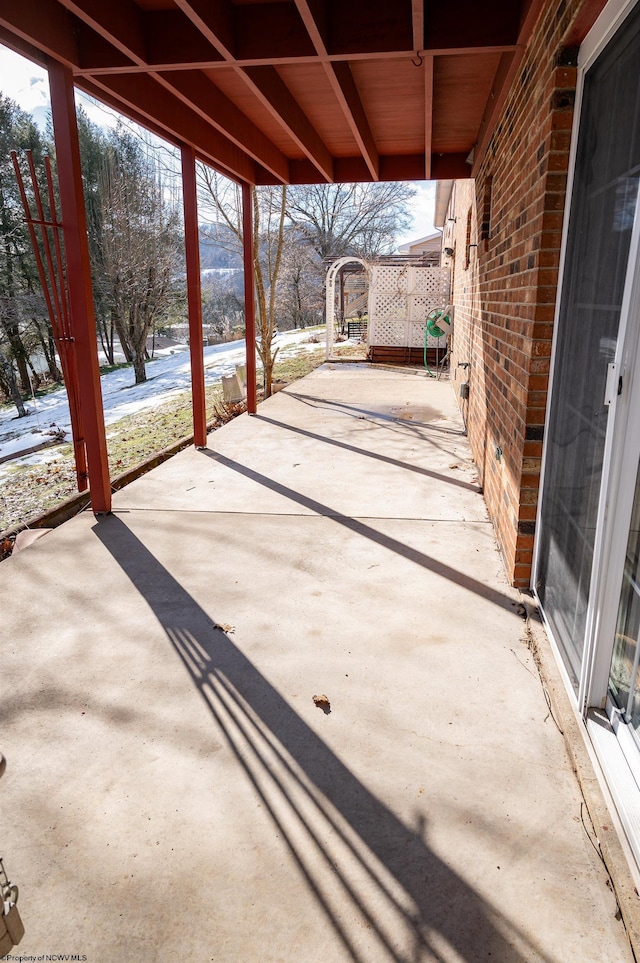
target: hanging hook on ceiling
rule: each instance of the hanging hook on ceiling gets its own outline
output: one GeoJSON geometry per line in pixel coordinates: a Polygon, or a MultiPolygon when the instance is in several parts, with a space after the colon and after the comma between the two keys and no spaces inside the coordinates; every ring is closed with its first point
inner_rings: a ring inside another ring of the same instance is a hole
{"type": "Polygon", "coordinates": [[[412,58],[412,63],[417,67],[418,67],[422,66],[424,62],[423,58],[418,50],[416,50],[415,55],[416,59],[412,58]]]}

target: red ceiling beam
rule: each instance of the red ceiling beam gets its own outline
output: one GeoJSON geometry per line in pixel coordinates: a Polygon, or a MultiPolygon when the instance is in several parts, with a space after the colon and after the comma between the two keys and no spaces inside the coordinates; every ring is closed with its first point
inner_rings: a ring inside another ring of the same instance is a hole
{"type": "Polygon", "coordinates": [[[312,49],[312,53],[318,54],[322,52],[326,55],[327,49],[327,35],[328,29],[326,0],[296,0],[296,7],[301,20],[307,32],[312,49]]]}
{"type": "Polygon", "coordinates": [[[293,3],[257,4],[234,6],[234,22],[236,43],[234,59],[238,61],[265,58],[271,63],[277,63],[282,59],[292,57],[301,58],[314,56],[315,49],[299,11],[293,3]]]}
{"type": "Polygon", "coordinates": [[[431,179],[431,165],[433,122],[433,104],[434,82],[434,56],[424,55],[425,91],[425,107],[424,111],[425,129],[425,179],[431,179]]]}
{"type": "MultiPolygon", "coordinates": [[[[106,47],[99,46],[95,35],[83,46],[81,65],[73,71],[75,76],[94,76],[121,73],[137,73],[149,70],[167,72],[173,70],[204,70],[208,71],[231,66],[240,69],[257,66],[286,66],[324,62],[336,63],[364,61],[374,63],[413,57],[416,52],[409,50],[393,50],[368,53],[329,53],[326,58],[308,55],[272,58],[267,55],[237,59],[231,64],[214,51],[207,55],[210,45],[206,45],[201,37],[197,47],[189,47],[187,38],[182,35],[185,31],[178,31],[175,45],[166,38],[154,45],[154,41],[149,39],[149,65],[138,66],[132,62],[126,64],[114,48],[110,48],[112,52],[111,59],[105,56],[106,47]]],[[[423,52],[433,56],[471,56],[495,53],[513,52],[516,48],[516,43],[488,46],[468,46],[437,48],[423,48],[423,52]]]]}
{"type": "Polygon", "coordinates": [[[8,30],[0,26],[0,43],[22,56],[23,56],[46,69],[47,67],[48,58],[45,53],[22,38],[14,34],[8,30]]]}
{"type": "Polygon", "coordinates": [[[325,68],[335,95],[374,181],[379,179],[379,155],[349,64],[345,63],[326,63],[325,68]]]}
{"type": "Polygon", "coordinates": [[[304,24],[318,56],[323,60],[323,66],[341,110],[345,117],[373,180],[379,180],[379,159],[378,152],[355,81],[348,63],[333,63],[327,60],[327,35],[326,9],[320,0],[295,0],[297,9],[304,24]]]}
{"type": "MultiPolygon", "coordinates": [[[[120,101],[141,111],[145,122],[163,117],[166,124],[178,141],[198,142],[224,169],[233,171],[234,175],[250,181],[255,180],[255,172],[247,158],[241,138],[235,136],[229,140],[228,133],[221,124],[214,124],[208,135],[205,126],[211,126],[211,117],[202,111],[179,111],[175,109],[176,99],[170,95],[162,94],[153,81],[141,74],[138,78],[123,79],[119,76],[104,80],[100,86],[116,94],[120,101]],[[129,89],[136,92],[134,101],[126,94],[129,89]],[[159,101],[158,110],[154,103],[154,96],[159,101]]],[[[100,0],[61,0],[70,13],[83,18],[82,25],[85,31],[93,31],[94,45],[107,42],[120,54],[129,58],[140,67],[145,67],[146,52],[142,21],[139,9],[131,0],[112,0],[107,4],[100,0]]],[[[202,82],[211,89],[209,111],[219,107],[225,119],[230,119],[230,126],[250,136],[251,144],[259,143],[265,155],[252,156],[260,163],[266,162],[266,167],[282,181],[287,179],[287,161],[257,129],[253,127],[239,110],[229,110],[234,106],[221,94],[216,99],[217,90],[202,77],[202,82]]]]}
{"type": "MultiPolygon", "coordinates": [[[[277,63],[292,62],[314,56],[316,48],[310,25],[297,3],[256,3],[232,5],[228,0],[176,0],[176,4],[195,24],[228,61],[277,63]]],[[[410,22],[407,30],[408,0],[398,0],[393,5],[386,0],[343,0],[338,4],[327,4],[325,0],[317,0],[311,6],[311,19],[320,25],[321,33],[325,37],[328,54],[340,58],[379,53],[401,55],[413,51],[413,33],[410,22]]],[[[162,16],[161,11],[147,13],[148,18],[162,16]]]]}
{"type": "Polygon", "coordinates": [[[91,28],[100,36],[107,40],[118,50],[139,65],[143,65],[147,63],[146,47],[140,10],[132,0],[111,0],[107,3],[102,0],[59,0],[60,4],[91,28]]]}
{"type": "MultiPolygon", "coordinates": [[[[228,0],[175,0],[177,10],[142,11],[133,0],[59,0],[0,0],[6,7],[0,14],[10,45],[43,52],[72,67],[79,85],[173,142],[190,144],[207,163],[241,181],[278,183],[301,180],[372,180],[388,177],[422,178],[431,174],[431,126],[434,55],[503,52],[478,134],[475,157],[477,169],[537,18],[545,0],[494,0],[491,19],[475,0],[458,0],[454,9],[451,4],[429,4],[425,11],[421,0],[342,0],[329,4],[323,0],[297,0],[293,3],[236,5],[228,0]],[[423,155],[380,157],[348,60],[408,57],[417,47],[424,27],[422,54],[425,58],[425,150],[423,155]],[[311,62],[322,64],[363,158],[335,159],[273,65],[311,62]],[[303,151],[308,161],[290,161],[234,103],[197,70],[204,66],[233,68],[259,102],[303,151]]],[[[576,33],[588,28],[604,0],[584,0],[590,15],[579,16],[574,25],[576,33]]],[[[433,158],[433,166],[441,170],[444,160],[433,158]]]]}
{"type": "MultiPolygon", "coordinates": [[[[425,162],[424,153],[408,155],[381,155],[379,173],[380,181],[415,180],[424,180],[425,162]]],[[[363,158],[359,157],[336,158],[334,162],[334,183],[372,182],[373,178],[363,158]]],[[[317,184],[317,172],[312,164],[306,160],[291,160],[290,165],[291,175],[290,184],[317,184]]],[[[461,155],[450,155],[455,158],[454,165],[458,172],[463,170],[459,162],[461,155]]],[[[271,184],[272,180],[261,176],[256,183],[263,184],[271,184]]],[[[465,173],[457,176],[469,176],[469,168],[467,164],[465,173]]],[[[442,155],[445,163],[447,155],[442,155]]]]}
{"type": "MultiPolygon", "coordinates": [[[[221,0],[213,4],[206,0],[175,0],[178,6],[204,34],[207,39],[225,58],[270,114],[287,132],[311,161],[325,180],[331,181],[333,164],[332,157],[315,129],[273,66],[261,66],[242,69],[235,63],[234,12],[228,0],[221,0]]],[[[240,178],[254,184],[256,177],[250,178],[240,174],[240,178]]]]}
{"type": "Polygon", "coordinates": [[[76,69],[80,64],[80,55],[73,18],[54,0],[3,0],[0,10],[0,29],[4,28],[17,37],[35,46],[43,53],[76,69]]]}
{"type": "MultiPolygon", "coordinates": [[[[180,149],[184,146],[184,142],[176,132],[169,127],[164,127],[156,120],[144,115],[133,106],[118,99],[116,95],[105,87],[97,84],[86,78],[82,78],[77,86],[91,96],[101,101],[108,106],[126,116],[131,120],[180,149]]],[[[223,175],[237,181],[239,180],[237,173],[232,169],[225,167],[215,155],[209,154],[203,145],[199,142],[194,147],[198,159],[223,175]]],[[[255,168],[255,182],[265,184],[281,184],[280,178],[276,178],[256,163],[255,168]]]]}
{"type": "Polygon", "coordinates": [[[229,0],[217,0],[213,3],[208,0],[175,0],[175,4],[222,56],[225,61],[232,61],[235,57],[235,49],[233,15],[233,9],[229,0]]]}
{"type": "Polygon", "coordinates": [[[285,156],[240,109],[205,76],[200,71],[177,71],[154,74],[157,80],[193,110],[272,174],[281,183],[287,183],[289,176],[289,161],[285,156]]]}
{"type": "Polygon", "coordinates": [[[424,18],[422,0],[413,0],[405,12],[402,1],[395,4],[367,2],[366,18],[351,24],[348,14],[357,15],[363,0],[345,0],[329,25],[325,3],[319,2],[254,4],[233,6],[228,1],[211,4],[206,0],[177,0],[177,9],[141,11],[132,0],[117,0],[117,5],[99,0],[60,0],[85,26],[81,47],[80,73],[139,72],[148,64],[153,70],[188,69],[210,69],[231,63],[235,67],[304,63],[319,60],[339,63],[346,60],[398,58],[424,48],[428,53],[457,55],[511,50],[515,48],[518,4],[510,4],[511,14],[505,26],[504,17],[484,18],[476,13],[464,19],[463,28],[445,4],[437,13],[430,8],[428,36],[424,38],[424,18]],[[109,61],[109,47],[97,43],[99,37],[112,46],[112,57],[109,61]],[[405,25],[410,12],[412,27],[410,32],[405,25]],[[123,53],[132,60],[123,64],[123,53]]]}
{"type": "Polygon", "coordinates": [[[423,49],[424,45],[424,0],[412,0],[411,6],[412,18],[413,51],[417,52],[423,49]]]}
{"type": "Polygon", "coordinates": [[[325,144],[273,66],[249,67],[241,72],[251,89],[274,119],[281,123],[325,180],[331,181],[333,177],[333,159],[325,144]]]}
{"type": "Polygon", "coordinates": [[[180,148],[183,143],[175,133],[158,122],[146,116],[129,104],[123,102],[105,87],[93,82],[88,78],[74,78],[75,86],[89,96],[93,97],[112,109],[121,113],[135,123],[145,128],[157,136],[180,148]]]}
{"type": "Polygon", "coordinates": [[[149,76],[140,74],[136,76],[99,78],[95,81],[95,85],[110,94],[110,103],[115,99],[144,118],[143,123],[149,120],[160,124],[164,130],[171,132],[174,142],[192,145],[234,176],[254,184],[256,176],[255,164],[248,156],[174,95],[170,93],[149,76]]]}
{"type": "Polygon", "coordinates": [[[143,17],[145,48],[144,59],[139,56],[139,50],[127,36],[131,31],[130,25],[120,33],[109,34],[104,19],[102,35],[91,28],[88,23],[79,22],[82,32],[80,37],[81,65],[75,76],[99,74],[141,72],[151,69],[203,69],[225,63],[221,55],[199,32],[196,27],[177,10],[157,11],[150,21],[143,17]],[[125,57],[123,50],[130,54],[125,57]]]}
{"type": "Polygon", "coordinates": [[[117,49],[107,40],[81,21],[77,21],[77,36],[81,59],[81,65],[79,69],[74,69],[74,78],[85,75],[85,64],[91,64],[92,71],[101,67],[109,73],[127,73],[133,70],[146,73],[148,66],[134,63],[131,58],[121,51],[117,49]]]}
{"type": "Polygon", "coordinates": [[[201,69],[214,65],[227,63],[226,59],[207,37],[200,32],[195,23],[178,10],[163,10],[147,14],[145,18],[145,32],[149,62],[153,67],[164,65],[188,65],[190,69],[201,69]]]}
{"type": "MultiPolygon", "coordinates": [[[[334,62],[365,59],[395,59],[413,53],[420,28],[416,26],[421,0],[412,0],[412,30],[405,29],[402,4],[370,3],[366,0],[343,0],[327,26],[325,4],[315,3],[308,22],[289,4],[253,4],[234,7],[228,2],[203,0],[175,0],[180,10],[141,11],[132,0],[119,0],[115,3],[102,0],[5,0],[0,13],[0,25],[43,52],[74,67],[74,74],[142,71],[148,63],[153,70],[211,68],[232,63],[237,67],[302,63],[318,60],[318,51],[309,32],[311,23],[322,22],[325,35],[329,29],[331,42],[324,41],[325,52],[321,58],[334,62]],[[351,23],[347,13],[357,14],[359,8],[365,19],[351,23]],[[242,25],[238,51],[232,38],[242,25]]],[[[468,54],[514,50],[516,37],[496,23],[501,18],[471,17],[472,26],[461,33],[459,16],[443,21],[449,5],[430,5],[431,28],[423,47],[430,54],[468,54]],[[440,8],[440,18],[433,21],[435,8],[440,8]]],[[[594,7],[603,0],[590,0],[588,7],[594,7]]]]}

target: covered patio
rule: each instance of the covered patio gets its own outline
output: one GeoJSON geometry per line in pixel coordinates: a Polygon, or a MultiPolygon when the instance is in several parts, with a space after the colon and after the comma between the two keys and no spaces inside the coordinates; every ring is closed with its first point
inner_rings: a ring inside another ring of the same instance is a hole
{"type": "MultiPolygon", "coordinates": [[[[605,0],[495,0],[493,4],[310,0],[267,2],[181,0],[0,0],[0,40],[49,68],[65,249],[92,513],[83,513],[6,562],[0,587],[4,629],[2,731],[9,766],[0,786],[6,866],[19,885],[26,930],[21,956],[71,955],[89,961],[358,961],[630,961],[640,945],[637,896],[614,810],[606,809],[579,727],[541,633],[533,651],[519,596],[503,572],[508,545],[516,584],[528,584],[535,501],[527,488],[523,515],[509,511],[522,485],[537,485],[539,464],[524,470],[498,437],[484,445],[498,483],[485,483],[504,552],[499,554],[451,385],[395,369],[330,365],[256,407],[252,221],[253,186],[485,176],[483,194],[460,209],[457,282],[472,309],[477,288],[471,270],[495,208],[506,221],[491,294],[513,293],[514,306],[489,351],[500,372],[523,339],[526,365],[510,387],[488,377],[486,396],[461,394],[465,416],[494,415],[529,459],[541,458],[542,432],[568,150],[575,54],[605,6],[605,0]],[[73,85],[95,95],[181,149],[195,445],[112,497],[104,430],[73,85]],[[242,184],[249,413],[206,437],[195,161],[206,163],[242,184]],[[524,178],[511,159],[525,153],[534,197],[528,209],[546,223],[530,231],[518,196],[524,178]],[[514,205],[493,205],[491,161],[514,173],[514,205]],[[518,228],[545,258],[526,252],[537,284],[523,289],[524,264],[507,252],[518,228]],[[501,402],[515,397],[528,410],[512,431],[501,402]],[[534,138],[526,124],[533,104],[547,126],[534,138]],[[500,136],[513,138],[514,150],[495,152],[500,136]]],[[[460,323],[456,375],[479,359],[460,323]]]]}
{"type": "Polygon", "coordinates": [[[98,518],[86,511],[3,564],[0,600],[3,617],[2,747],[9,766],[0,786],[5,864],[19,884],[26,937],[14,953],[26,958],[67,953],[88,961],[286,961],[545,961],[633,960],[605,871],[590,839],[591,824],[529,649],[517,591],[508,586],[450,385],[413,370],[329,364],[209,436],[206,449],[184,451],[115,495],[113,514],[98,518]],[[313,704],[325,694],[330,707],[313,704]]]}
{"type": "MultiPolygon", "coordinates": [[[[70,307],[79,384],[79,429],[76,446],[85,446],[87,467],[79,486],[89,487],[95,513],[110,512],[111,494],[100,387],[74,86],[96,97],[175,145],[181,152],[195,446],[203,446],[206,440],[196,165],[201,161],[242,185],[248,412],[256,411],[255,307],[253,277],[252,186],[470,177],[478,169],[545,0],[496,0],[489,16],[472,1],[458,5],[426,4],[421,0],[334,3],[329,0],[215,0],[121,0],[107,5],[85,0],[0,0],[0,42],[48,68],[70,307]]],[[[597,2],[587,16],[597,16],[597,2]]]]}

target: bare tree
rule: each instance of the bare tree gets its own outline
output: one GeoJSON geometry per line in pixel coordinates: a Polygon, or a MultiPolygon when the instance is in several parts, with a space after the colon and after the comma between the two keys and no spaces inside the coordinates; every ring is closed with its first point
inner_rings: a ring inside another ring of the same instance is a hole
{"type": "Polygon", "coordinates": [[[204,212],[208,212],[213,219],[213,223],[201,229],[201,235],[205,241],[234,255],[242,257],[242,195],[240,186],[204,164],[197,164],[199,196],[199,209],[204,212]]]}
{"type": "Polygon", "coordinates": [[[254,271],[256,282],[256,304],[258,311],[258,335],[257,350],[263,365],[265,398],[272,394],[272,381],[275,359],[279,349],[273,345],[277,333],[275,312],[277,288],[282,262],[284,243],[284,231],[286,212],[287,188],[284,186],[261,188],[259,193],[254,187],[254,237],[256,241],[254,263],[254,271]]]}
{"type": "Polygon", "coordinates": [[[288,327],[303,328],[310,324],[318,324],[322,319],[324,300],[323,292],[325,269],[318,254],[296,228],[289,228],[286,233],[281,278],[277,303],[277,316],[288,327]]]}
{"type": "MultiPolygon", "coordinates": [[[[263,368],[264,390],[265,397],[269,397],[272,389],[273,368],[278,351],[274,344],[276,333],[276,300],[284,250],[287,209],[287,187],[253,187],[254,282],[256,295],[257,349],[263,368]]],[[[217,222],[228,228],[227,232],[216,232],[221,247],[233,252],[241,252],[243,241],[241,192],[239,186],[220,176],[207,167],[200,166],[201,201],[212,209],[217,222]]]]}
{"type": "Polygon", "coordinates": [[[11,149],[18,151],[20,162],[24,164],[24,151],[30,148],[37,171],[42,172],[44,141],[31,117],[14,102],[0,93],[0,332],[3,342],[3,367],[5,383],[11,386],[10,395],[17,401],[13,386],[13,375],[9,375],[8,366],[16,370],[22,393],[28,392],[30,385],[29,369],[33,370],[25,340],[25,309],[30,307],[39,289],[39,284],[34,256],[25,223],[16,180],[10,156],[11,149]]]}
{"type": "Polygon", "coordinates": [[[289,189],[288,214],[292,223],[298,227],[322,258],[352,254],[367,258],[392,251],[396,235],[410,223],[409,205],[416,193],[412,183],[394,183],[344,184],[324,184],[293,187],[289,189]]]}
{"type": "MultiPolygon", "coordinates": [[[[82,164],[83,182],[93,286],[94,305],[97,331],[101,346],[107,361],[112,366],[115,362],[115,315],[110,298],[110,289],[103,259],[103,245],[102,241],[103,229],[102,214],[104,206],[101,194],[105,158],[114,147],[106,131],[90,121],[82,107],[78,107],[77,116],[82,164]]],[[[127,361],[133,360],[126,344],[121,347],[127,361]]]]}
{"type": "Polygon", "coordinates": [[[100,175],[101,221],[101,259],[104,271],[103,280],[119,339],[126,356],[133,362],[136,384],[146,381],[146,351],[147,339],[153,327],[166,313],[176,292],[172,283],[179,247],[179,217],[176,209],[165,201],[162,183],[129,135],[121,134],[116,148],[107,152],[100,175]]]}
{"type": "Polygon", "coordinates": [[[208,325],[219,338],[226,338],[230,336],[234,328],[241,327],[243,322],[243,306],[242,301],[238,294],[227,286],[210,283],[202,285],[202,307],[203,323],[208,325]]]}
{"type": "Polygon", "coordinates": [[[0,389],[6,396],[12,400],[16,407],[18,413],[18,417],[25,417],[28,413],[23,402],[22,396],[18,385],[12,352],[12,346],[5,332],[5,327],[3,324],[0,328],[0,389]]]}

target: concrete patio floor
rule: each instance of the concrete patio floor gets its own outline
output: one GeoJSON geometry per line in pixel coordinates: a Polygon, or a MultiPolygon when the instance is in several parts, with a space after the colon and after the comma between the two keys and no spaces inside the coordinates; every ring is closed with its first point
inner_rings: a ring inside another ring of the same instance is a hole
{"type": "Polygon", "coordinates": [[[1,852],[20,894],[26,935],[13,958],[73,953],[89,963],[164,963],[171,960],[249,963],[476,961],[624,963],[633,959],[606,875],[581,821],[581,795],[544,695],[478,486],[451,385],[412,372],[353,365],[327,365],[211,435],[207,451],[186,450],[116,494],[111,517],[77,516],[2,565],[0,587],[2,622],[1,745],[9,764],[0,786],[1,852]],[[322,693],[331,701],[327,714],[311,700],[322,693]]]}

